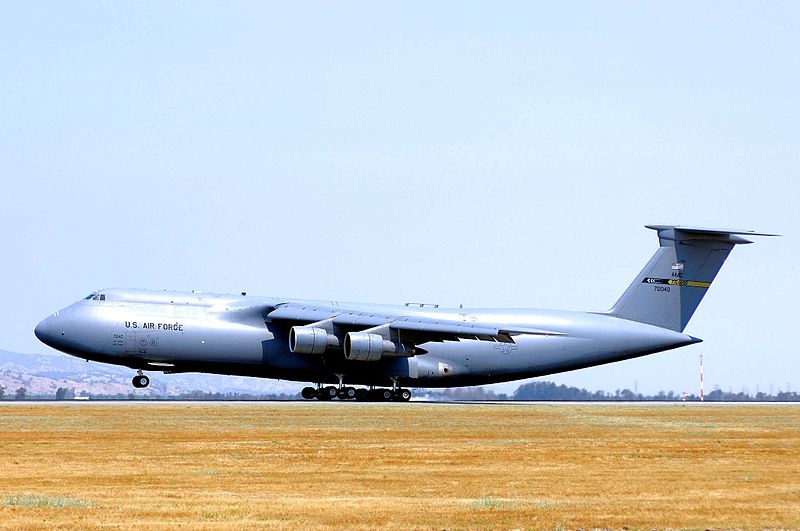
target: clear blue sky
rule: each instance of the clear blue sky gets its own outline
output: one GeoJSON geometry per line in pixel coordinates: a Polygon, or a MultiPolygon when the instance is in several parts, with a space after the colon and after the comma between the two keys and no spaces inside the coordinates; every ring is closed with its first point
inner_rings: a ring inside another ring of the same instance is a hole
{"type": "Polygon", "coordinates": [[[686,331],[706,343],[641,359],[546,379],[600,389],[697,391],[697,354],[705,353],[707,388],[800,387],[796,341],[798,268],[800,128],[800,3],[674,2],[447,3],[413,2],[383,3],[21,2],[5,4],[0,24],[0,153],[3,298],[0,349],[45,353],[31,332],[37,321],[94,289],[113,286],[167,288],[390,303],[411,300],[470,306],[508,306],[600,310],[609,308],[656,248],[657,240],[645,223],[674,223],[758,229],[786,235],[736,249],[686,331]]]}

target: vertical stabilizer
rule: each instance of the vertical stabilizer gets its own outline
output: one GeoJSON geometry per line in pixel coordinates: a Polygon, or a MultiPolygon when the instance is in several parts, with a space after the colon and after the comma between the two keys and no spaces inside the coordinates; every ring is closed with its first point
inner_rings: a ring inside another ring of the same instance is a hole
{"type": "Polygon", "coordinates": [[[711,229],[665,225],[650,225],[646,227],[658,231],[660,246],[654,255],[609,312],[610,315],[682,332],[728,256],[735,245],[753,243],[739,235],[762,236],[774,236],[750,231],[711,229]]]}

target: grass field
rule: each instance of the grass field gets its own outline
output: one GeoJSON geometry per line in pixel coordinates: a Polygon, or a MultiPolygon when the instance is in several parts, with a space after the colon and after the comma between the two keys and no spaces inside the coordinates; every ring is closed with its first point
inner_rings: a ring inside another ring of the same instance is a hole
{"type": "Polygon", "coordinates": [[[608,528],[800,528],[800,406],[685,406],[522,405],[364,404],[304,403],[296,404],[245,403],[238,405],[0,406],[0,528],[86,528],[109,527],[240,529],[253,528],[537,529],[608,528]]]}

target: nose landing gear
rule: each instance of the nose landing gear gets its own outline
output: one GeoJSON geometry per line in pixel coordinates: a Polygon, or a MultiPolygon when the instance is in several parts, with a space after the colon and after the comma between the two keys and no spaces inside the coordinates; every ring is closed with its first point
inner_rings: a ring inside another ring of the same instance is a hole
{"type": "Polygon", "coordinates": [[[132,385],[136,388],[145,388],[149,385],[150,381],[149,377],[143,374],[142,370],[138,370],[137,375],[133,377],[132,381],[132,385]]]}

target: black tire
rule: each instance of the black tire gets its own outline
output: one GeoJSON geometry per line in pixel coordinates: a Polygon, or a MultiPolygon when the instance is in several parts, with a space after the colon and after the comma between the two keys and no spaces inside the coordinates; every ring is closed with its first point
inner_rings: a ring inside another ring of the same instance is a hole
{"type": "Polygon", "coordinates": [[[344,393],[342,398],[350,400],[356,398],[356,389],[353,387],[345,387],[344,389],[344,393]]]}
{"type": "Polygon", "coordinates": [[[132,382],[133,387],[137,388],[141,388],[140,383],[139,385],[139,380],[138,376],[134,376],[136,377],[133,377],[132,382]]]}
{"type": "Polygon", "coordinates": [[[384,389],[380,391],[380,397],[382,401],[391,401],[393,398],[393,394],[391,390],[387,389],[384,389]]]}
{"type": "Polygon", "coordinates": [[[138,375],[133,378],[133,386],[137,388],[145,388],[149,385],[150,381],[148,376],[144,375],[138,375]]]}
{"type": "Polygon", "coordinates": [[[308,400],[316,398],[317,393],[315,388],[313,387],[304,387],[301,392],[301,396],[305,399],[308,400]]]}
{"type": "Polygon", "coordinates": [[[412,394],[409,389],[403,389],[399,391],[399,399],[402,401],[406,401],[406,402],[410,401],[412,394]]]}
{"type": "Polygon", "coordinates": [[[321,389],[317,397],[320,400],[329,401],[337,396],[337,389],[332,386],[328,386],[321,389]]]}
{"type": "Polygon", "coordinates": [[[369,392],[367,389],[359,388],[357,389],[356,390],[356,395],[355,397],[357,401],[365,401],[369,399],[369,392]]]}

